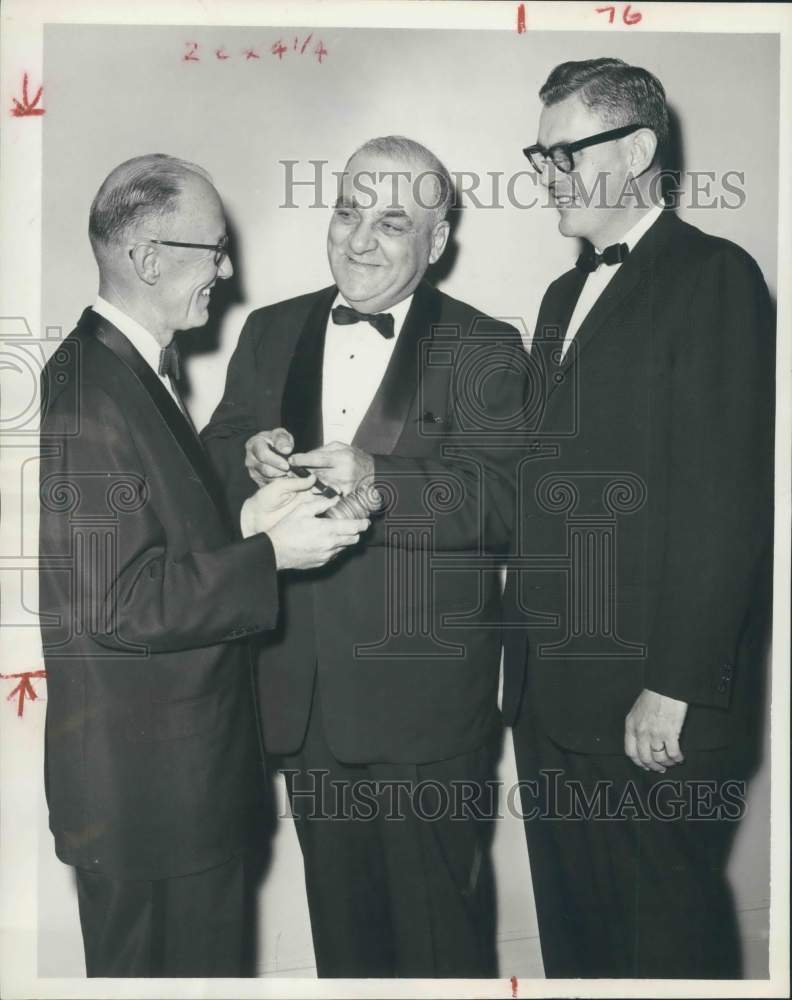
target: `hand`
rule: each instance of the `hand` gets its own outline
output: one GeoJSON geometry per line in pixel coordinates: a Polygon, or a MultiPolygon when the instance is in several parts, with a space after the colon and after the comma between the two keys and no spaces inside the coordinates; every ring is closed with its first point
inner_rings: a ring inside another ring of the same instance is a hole
{"type": "Polygon", "coordinates": [[[262,431],[248,439],[245,445],[245,464],[252,479],[259,486],[265,485],[275,479],[289,474],[290,468],[288,461],[276,453],[281,452],[285,455],[290,455],[294,447],[294,440],[291,434],[282,427],[267,431],[262,431]]]}
{"type": "Polygon", "coordinates": [[[341,519],[320,518],[316,516],[338,503],[338,498],[327,498],[320,496],[312,496],[303,503],[296,504],[275,526],[268,534],[275,550],[277,569],[308,569],[320,567],[335,557],[345,548],[358,542],[361,534],[371,525],[368,519],[357,518],[341,519]]]}
{"type": "Polygon", "coordinates": [[[310,491],[317,481],[314,475],[307,477],[285,476],[259,488],[256,494],[246,500],[243,505],[240,516],[240,524],[243,538],[262,532],[269,532],[296,504],[307,501],[311,495],[310,491]]]}
{"type": "Polygon", "coordinates": [[[679,745],[679,738],[689,704],[644,688],[626,717],[624,746],[626,755],[641,769],[665,773],[666,768],[683,763],[684,758],[679,745]]]}
{"type": "Polygon", "coordinates": [[[292,465],[300,465],[314,470],[320,480],[344,495],[352,492],[362,484],[371,482],[375,470],[373,457],[353,446],[334,441],[322,447],[306,453],[291,455],[289,460],[292,465]]]}

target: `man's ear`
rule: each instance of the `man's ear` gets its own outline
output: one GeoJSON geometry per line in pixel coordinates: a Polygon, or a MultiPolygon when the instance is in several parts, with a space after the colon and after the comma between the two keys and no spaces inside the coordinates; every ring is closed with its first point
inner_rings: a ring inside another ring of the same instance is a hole
{"type": "Polygon", "coordinates": [[[146,243],[139,243],[129,249],[129,255],[138,277],[148,285],[155,285],[159,279],[160,271],[159,256],[155,247],[146,243]]]}
{"type": "Polygon", "coordinates": [[[657,138],[652,129],[642,128],[633,134],[630,138],[630,169],[633,176],[638,177],[650,168],[654,160],[657,147],[657,138]]]}
{"type": "Polygon", "coordinates": [[[443,220],[435,225],[432,232],[432,245],[429,258],[429,263],[432,264],[439,260],[446,246],[450,231],[450,226],[447,220],[443,220]]]}

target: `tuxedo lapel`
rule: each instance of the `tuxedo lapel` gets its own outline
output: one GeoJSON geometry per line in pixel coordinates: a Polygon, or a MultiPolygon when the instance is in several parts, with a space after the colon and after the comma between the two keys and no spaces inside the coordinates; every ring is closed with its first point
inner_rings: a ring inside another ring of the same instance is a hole
{"type": "Polygon", "coordinates": [[[200,481],[219,511],[225,516],[226,510],[223,494],[209,463],[207,456],[190,422],[147,362],[134,347],[127,337],[112,324],[91,309],[85,309],[77,328],[83,333],[100,342],[113,353],[135,377],[149,395],[160,413],[166,425],[195,471],[200,481]]]}
{"type": "Polygon", "coordinates": [[[417,288],[381,383],[353,439],[353,444],[367,453],[384,455],[392,453],[404,429],[418,386],[421,370],[421,343],[433,336],[433,329],[440,320],[440,296],[430,285],[422,283],[417,288]]]}
{"type": "Polygon", "coordinates": [[[295,442],[294,452],[306,452],[320,446],[323,439],[322,406],[323,359],[327,324],[331,306],[337,294],[337,288],[332,286],[319,293],[299,336],[285,382],[282,404],[282,425],[293,435],[295,442]]]}
{"type": "Polygon", "coordinates": [[[548,378],[550,373],[558,371],[561,361],[561,350],[566,332],[585,280],[585,275],[579,268],[564,275],[541,306],[530,348],[531,355],[548,378]]]}
{"type": "MultiPolygon", "coordinates": [[[[561,370],[567,370],[574,366],[584,351],[589,348],[599,332],[607,326],[606,322],[629,297],[633,296],[641,282],[649,279],[657,256],[669,239],[678,221],[672,212],[666,212],[655,222],[630,254],[595,302],[581,324],[561,364],[561,370]]],[[[565,332],[583,285],[581,285],[571,304],[564,327],[565,332]]],[[[566,380],[554,382],[549,391],[550,395],[566,380]]]]}

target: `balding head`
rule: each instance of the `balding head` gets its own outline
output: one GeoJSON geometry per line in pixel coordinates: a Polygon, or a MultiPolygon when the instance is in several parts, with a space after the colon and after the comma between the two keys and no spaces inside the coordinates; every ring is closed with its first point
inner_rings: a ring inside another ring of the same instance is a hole
{"type": "Polygon", "coordinates": [[[176,211],[186,181],[196,176],[211,184],[211,178],[204,169],[193,163],[164,154],[147,154],[126,161],[115,168],[103,182],[92,203],[89,219],[89,236],[94,253],[100,265],[120,251],[125,251],[130,241],[152,224],[156,225],[176,211]]]}
{"type": "Polygon", "coordinates": [[[434,223],[445,220],[452,205],[454,194],[453,183],[448,170],[439,158],[429,149],[417,141],[401,135],[388,135],[368,140],[354,152],[347,163],[345,170],[349,170],[350,165],[355,158],[367,158],[375,157],[393,162],[410,169],[413,192],[419,204],[432,211],[434,223]]]}
{"type": "Polygon", "coordinates": [[[206,171],[197,165],[163,154],[151,154],[130,159],[114,169],[102,184],[90,209],[89,234],[100,272],[100,295],[139,322],[160,341],[167,344],[175,331],[201,326],[207,321],[210,294],[218,278],[227,278],[234,272],[222,241],[227,238],[223,204],[206,171]]]}

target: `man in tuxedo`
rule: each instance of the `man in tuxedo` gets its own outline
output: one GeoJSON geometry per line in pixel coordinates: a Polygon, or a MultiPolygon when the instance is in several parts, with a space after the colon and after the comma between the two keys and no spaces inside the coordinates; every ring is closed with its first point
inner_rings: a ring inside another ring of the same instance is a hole
{"type": "Polygon", "coordinates": [[[447,170],[429,150],[408,138],[389,136],[368,141],[348,161],[328,230],[328,254],[334,285],[255,311],[247,320],[229,368],[224,395],[203,437],[229,488],[233,510],[260,484],[304,466],[344,495],[375,482],[387,505],[354,555],[312,574],[282,580],[280,627],[264,640],[257,666],[265,746],[282,760],[303,855],[317,969],[320,976],[375,977],[495,976],[493,899],[488,847],[487,799],[501,733],[497,699],[500,640],[500,591],[496,568],[486,554],[500,550],[509,538],[513,512],[512,437],[521,429],[525,356],[516,331],[426,284],[424,274],[446,249],[452,188],[447,170]]]}
{"type": "Polygon", "coordinates": [[[561,235],[586,241],[576,266],[549,285],[541,305],[530,356],[544,387],[534,438],[520,477],[519,526],[506,594],[504,714],[514,721],[514,738],[545,968],[548,977],[737,977],[740,972],[739,938],[725,867],[752,762],[770,603],[774,326],[769,293],[756,262],[740,247],[684,223],[661,202],[659,181],[669,129],[664,90],[653,74],[613,58],[561,64],[544,84],[537,143],[525,150],[558,212],[561,235]]]}
{"type": "Polygon", "coordinates": [[[88,976],[234,976],[242,973],[244,847],[261,774],[249,645],[244,637],[274,627],[280,614],[276,572],[318,567],[355,542],[367,521],[318,519],[332,501],[311,496],[312,478],[272,484],[249,499],[234,530],[225,512],[222,494],[181,398],[175,373],[174,331],[201,327],[207,320],[211,289],[232,273],[221,200],[202,168],[165,155],[147,155],[122,163],[104,181],[91,206],[89,232],[100,275],[99,296],[47,364],[42,379],[40,569],[40,610],[47,677],[46,781],[50,821],[59,858],[75,869],[88,976]]]}

